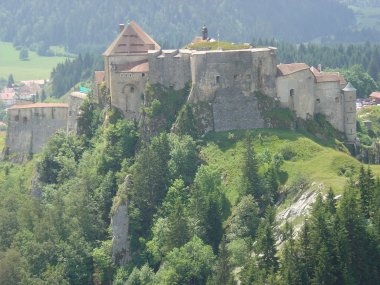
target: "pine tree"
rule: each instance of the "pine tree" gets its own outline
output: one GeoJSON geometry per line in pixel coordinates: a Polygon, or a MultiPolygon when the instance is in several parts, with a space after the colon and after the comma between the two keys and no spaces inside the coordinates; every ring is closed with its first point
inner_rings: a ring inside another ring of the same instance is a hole
{"type": "Polygon", "coordinates": [[[227,249],[226,242],[226,237],[223,237],[221,243],[219,247],[219,253],[214,272],[214,276],[212,280],[211,284],[216,285],[224,285],[233,284],[233,279],[231,275],[231,268],[229,260],[229,253],[227,249]]]}
{"type": "Polygon", "coordinates": [[[361,202],[362,206],[363,213],[366,218],[369,218],[371,214],[371,206],[374,194],[375,181],[372,173],[370,168],[368,167],[366,172],[365,170],[363,164],[360,169],[358,186],[359,186],[361,202]]]}
{"type": "Polygon", "coordinates": [[[242,174],[242,183],[245,195],[252,195],[262,209],[265,206],[263,196],[263,186],[262,179],[258,172],[258,163],[254,149],[252,145],[252,136],[250,133],[246,133],[246,136],[244,140],[244,152],[242,174]]]}
{"type": "Polygon", "coordinates": [[[8,78],[7,85],[8,88],[12,88],[15,82],[13,76],[13,74],[9,74],[8,78]]]}
{"type": "Polygon", "coordinates": [[[264,269],[266,274],[277,271],[278,267],[278,259],[276,255],[277,254],[275,237],[274,230],[275,225],[274,224],[275,220],[274,215],[274,211],[272,208],[268,208],[265,213],[265,217],[262,221],[259,227],[257,237],[255,248],[255,252],[258,257],[258,263],[260,268],[264,269]]]}

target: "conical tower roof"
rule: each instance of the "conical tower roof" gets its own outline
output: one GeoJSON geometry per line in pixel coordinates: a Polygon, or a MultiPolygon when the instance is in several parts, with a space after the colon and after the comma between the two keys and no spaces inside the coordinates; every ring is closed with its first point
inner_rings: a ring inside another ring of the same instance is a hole
{"type": "Polygon", "coordinates": [[[355,92],[357,89],[356,90],[350,82],[348,82],[348,83],[344,89],[342,90],[345,92],[355,92]]]}
{"type": "Polygon", "coordinates": [[[145,53],[149,50],[158,50],[162,48],[145,32],[143,30],[140,26],[138,26],[136,22],[133,21],[128,24],[128,26],[123,29],[118,36],[114,41],[107,49],[103,54],[105,56],[133,53],[145,53]]]}

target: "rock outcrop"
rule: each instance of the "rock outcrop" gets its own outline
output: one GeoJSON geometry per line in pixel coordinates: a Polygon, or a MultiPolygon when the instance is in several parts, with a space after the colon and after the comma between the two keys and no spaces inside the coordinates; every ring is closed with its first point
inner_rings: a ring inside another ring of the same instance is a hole
{"type": "Polygon", "coordinates": [[[129,175],[127,175],[123,184],[120,188],[114,200],[111,220],[112,234],[112,259],[114,263],[121,266],[126,264],[131,259],[130,252],[129,228],[128,205],[128,201],[126,195],[127,191],[131,186],[131,180],[129,175]]]}

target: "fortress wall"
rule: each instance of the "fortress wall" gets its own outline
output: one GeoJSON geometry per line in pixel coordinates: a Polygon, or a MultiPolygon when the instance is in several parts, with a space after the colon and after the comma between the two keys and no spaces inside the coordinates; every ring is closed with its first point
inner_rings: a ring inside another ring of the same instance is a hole
{"type": "Polygon", "coordinates": [[[265,124],[264,120],[261,116],[258,105],[257,97],[253,95],[246,96],[240,89],[232,88],[224,88],[216,91],[215,97],[212,103],[213,123],[214,131],[226,131],[236,129],[264,128],[265,124]]]}
{"type": "Polygon", "coordinates": [[[33,136],[32,143],[32,153],[37,153],[41,151],[43,147],[51,136],[59,129],[66,130],[67,122],[67,108],[33,108],[32,131],[33,136]]]}
{"type": "Polygon", "coordinates": [[[276,97],[276,78],[277,70],[276,53],[276,49],[272,48],[265,48],[261,49],[257,49],[252,51],[252,73],[254,77],[256,89],[253,91],[260,91],[264,94],[271,97],[276,97]]]}
{"type": "Polygon", "coordinates": [[[6,145],[8,149],[9,154],[19,153],[28,154],[32,153],[32,130],[31,126],[32,110],[30,109],[8,109],[8,127],[7,132],[6,145]]]}
{"type": "Polygon", "coordinates": [[[9,109],[8,130],[6,143],[8,148],[9,154],[32,154],[40,152],[50,137],[59,129],[66,130],[67,120],[67,107],[37,107],[31,108],[9,109]]]}
{"type": "Polygon", "coordinates": [[[192,79],[192,90],[189,99],[192,101],[212,101],[217,90],[231,87],[239,89],[246,95],[254,93],[256,91],[260,91],[266,95],[274,97],[276,93],[276,73],[277,69],[275,59],[275,54],[269,49],[250,49],[252,50],[222,51],[196,52],[192,55],[191,63],[192,79]]]}
{"type": "Polygon", "coordinates": [[[264,127],[264,121],[261,117],[258,107],[257,97],[253,94],[256,91],[269,92],[268,96],[275,96],[276,92],[276,66],[269,49],[259,51],[253,50],[227,51],[223,52],[218,51],[214,52],[198,52],[194,53],[191,60],[192,76],[192,89],[188,100],[192,102],[205,101],[211,103],[213,118],[213,127],[215,131],[223,131],[235,129],[239,129],[260,128],[264,127]]]}
{"type": "Polygon", "coordinates": [[[339,131],[344,132],[344,107],[343,96],[341,92],[341,87],[339,82],[321,82],[315,84],[315,113],[320,113],[324,114],[329,122],[339,131]]]}
{"type": "Polygon", "coordinates": [[[176,91],[184,88],[187,82],[191,81],[190,59],[191,53],[186,52],[177,51],[167,54],[166,55],[165,51],[160,55],[156,54],[153,56],[149,56],[149,64],[150,72],[149,81],[153,84],[158,83],[167,87],[173,87],[176,91]]]}
{"type": "Polygon", "coordinates": [[[315,102],[314,95],[314,78],[310,70],[306,69],[284,76],[279,76],[277,79],[277,95],[280,101],[281,106],[295,111],[297,117],[304,119],[306,119],[314,115],[314,106],[315,102]]]}
{"type": "Polygon", "coordinates": [[[143,101],[142,95],[144,91],[148,73],[130,73],[120,70],[113,70],[111,67],[112,64],[118,65],[131,63],[146,60],[148,59],[148,54],[135,54],[119,56],[110,56],[107,63],[110,81],[111,104],[121,110],[128,119],[132,119],[138,116],[141,105],[143,101]]]}
{"type": "Polygon", "coordinates": [[[111,94],[111,99],[112,105],[116,107],[122,111],[124,115],[128,119],[138,119],[140,112],[141,107],[143,106],[144,98],[143,93],[144,95],[145,86],[148,79],[148,74],[144,73],[117,72],[113,74],[112,79],[113,92],[111,94]]]}

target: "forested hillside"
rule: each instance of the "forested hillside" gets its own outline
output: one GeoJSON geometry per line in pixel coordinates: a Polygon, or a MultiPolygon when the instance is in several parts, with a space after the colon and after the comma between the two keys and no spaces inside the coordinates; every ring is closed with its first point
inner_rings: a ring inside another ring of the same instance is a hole
{"type": "Polygon", "coordinates": [[[190,106],[182,101],[189,90],[175,91],[157,86],[147,86],[148,97],[144,111],[145,117],[138,125],[121,118],[115,109],[101,110],[93,101],[86,101],[81,108],[82,115],[79,121],[80,137],[61,132],[53,136],[42,153],[24,166],[0,161],[0,284],[66,285],[70,284],[167,285],[231,285],[240,280],[242,285],[276,284],[378,284],[380,280],[380,226],[380,181],[375,179],[374,173],[379,174],[379,167],[363,168],[358,161],[349,156],[347,149],[332,137],[332,127],[322,118],[306,121],[301,132],[273,129],[216,133],[200,136],[190,106]],[[315,204],[307,221],[303,222],[303,216],[288,217],[291,223],[279,223],[278,213],[303,197],[310,189],[314,189],[315,204]],[[128,234],[128,240],[122,241],[119,236],[128,234]],[[311,133],[318,133],[318,138],[311,133]]]}
{"type": "MultiPolygon", "coordinates": [[[[0,38],[5,41],[10,41],[17,45],[33,45],[37,48],[52,45],[63,45],[71,51],[82,51],[89,48],[102,50],[114,37],[119,23],[135,20],[163,46],[177,47],[189,42],[194,36],[199,34],[200,27],[204,24],[208,25],[211,36],[217,37],[218,32],[223,39],[240,42],[244,41],[249,42],[254,37],[269,38],[273,37],[293,41],[307,41],[324,36],[350,34],[349,28],[355,25],[355,20],[352,11],[335,0],[291,0],[287,1],[275,0],[266,1],[256,0],[252,1],[244,0],[231,1],[203,0],[198,1],[148,0],[141,1],[133,0],[53,0],[49,1],[39,0],[2,0],[0,8],[0,38]]],[[[371,39],[376,41],[376,35],[371,35],[371,39]]]]}
{"type": "Polygon", "coordinates": [[[380,1],[378,0],[339,0],[339,1],[348,5],[351,5],[359,7],[379,7],[380,5],[380,1]]]}

